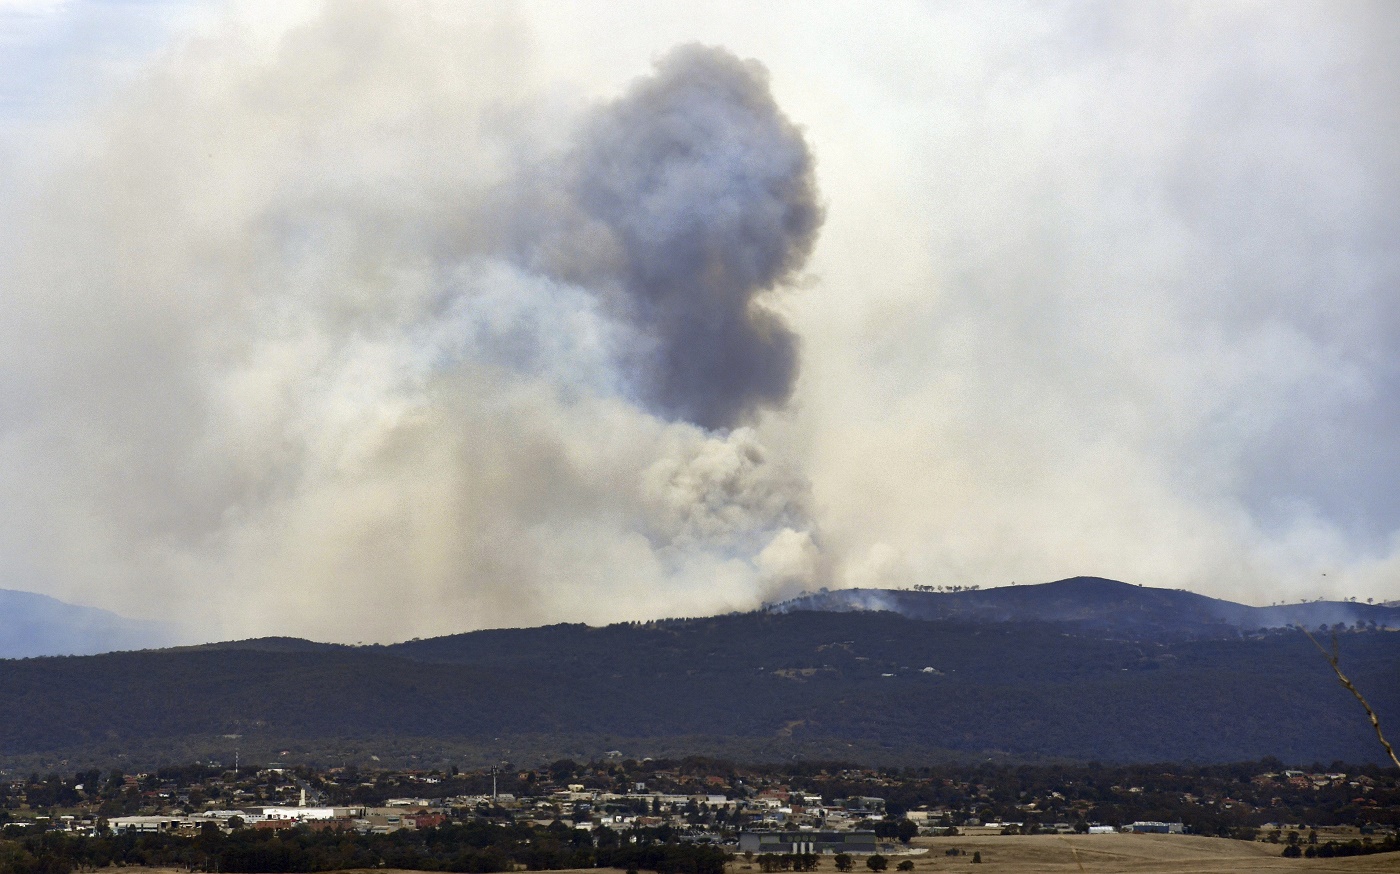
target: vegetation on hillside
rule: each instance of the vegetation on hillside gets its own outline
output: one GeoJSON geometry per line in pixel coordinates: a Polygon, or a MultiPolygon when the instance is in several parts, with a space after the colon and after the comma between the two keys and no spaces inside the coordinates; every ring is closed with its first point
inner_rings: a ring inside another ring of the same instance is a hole
{"type": "MultiPolygon", "coordinates": [[[[846,745],[867,762],[953,755],[1112,761],[1237,761],[1272,755],[1291,761],[1380,759],[1373,732],[1303,634],[1286,630],[1245,637],[1160,641],[1078,633],[1051,623],[978,624],[910,620],[886,613],[795,613],[786,615],[754,614],[598,628],[567,626],[482,632],[384,647],[332,647],[264,652],[255,647],[139,652],[86,657],[0,661],[0,758],[38,754],[67,759],[77,750],[116,757],[150,743],[164,749],[201,749],[224,735],[239,734],[244,744],[356,740],[391,745],[399,738],[490,743],[501,736],[547,738],[538,754],[552,756],[588,749],[580,739],[623,738],[663,745],[667,737],[697,739],[692,749],[748,757],[789,757],[815,745],[834,752],[846,745]]],[[[1400,723],[1400,633],[1350,630],[1340,636],[1347,669],[1385,721],[1400,723]]]]}

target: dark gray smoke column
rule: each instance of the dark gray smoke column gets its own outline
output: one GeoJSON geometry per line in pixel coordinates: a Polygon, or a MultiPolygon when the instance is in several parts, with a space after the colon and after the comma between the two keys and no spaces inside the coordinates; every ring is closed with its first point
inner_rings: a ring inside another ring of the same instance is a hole
{"type": "Polygon", "coordinates": [[[621,100],[602,109],[584,130],[574,193],[582,210],[605,227],[613,247],[606,269],[622,290],[615,304],[654,344],[636,364],[636,387],[645,402],[662,414],[711,428],[730,427],[751,418],[758,408],[780,406],[790,397],[798,370],[798,338],[777,315],[757,301],[762,293],[789,279],[808,256],[823,216],[814,180],[813,159],[799,129],[782,114],[769,91],[765,68],[721,49],[690,45],[675,49],[657,64],[656,75],[638,82],[621,100]]]}

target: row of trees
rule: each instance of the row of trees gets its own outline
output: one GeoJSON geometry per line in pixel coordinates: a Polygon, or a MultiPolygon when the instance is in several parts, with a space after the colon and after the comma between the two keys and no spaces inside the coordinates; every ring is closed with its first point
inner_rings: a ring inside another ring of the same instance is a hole
{"type": "Polygon", "coordinates": [[[1313,843],[1303,846],[1293,840],[1283,849],[1282,856],[1293,858],[1327,858],[1366,855],[1400,850],[1400,837],[1390,835],[1380,841],[1372,841],[1368,836],[1362,839],[1343,842],[1333,840],[1322,843],[1313,843]]]}
{"type": "MultiPolygon", "coordinates": [[[[817,855],[809,853],[787,854],[769,854],[759,855],[756,859],[762,872],[769,874],[773,872],[809,872],[817,870],[819,859],[817,855]]],[[[888,867],[888,858],[879,854],[873,854],[866,857],[865,864],[873,872],[884,872],[888,867]]],[[[841,872],[850,872],[854,867],[853,857],[846,853],[839,853],[834,856],[835,867],[841,872]]],[[[903,860],[897,866],[897,871],[913,871],[914,865],[911,860],[903,860]]]]}
{"type": "Polygon", "coordinates": [[[766,853],[759,855],[756,859],[762,872],[769,874],[786,871],[804,872],[815,871],[818,863],[818,856],[810,853],[782,854],[766,853]]]}
{"type": "Polygon", "coordinates": [[[178,867],[193,871],[240,872],[312,872],[383,867],[411,870],[483,873],[503,871],[606,867],[671,874],[722,874],[729,855],[716,847],[658,840],[643,830],[635,834],[636,843],[600,839],[596,847],[592,835],[571,830],[479,821],[423,830],[364,835],[349,831],[314,831],[304,826],[277,832],[246,828],[226,835],[210,823],[197,835],[128,834],[99,837],[78,837],[58,832],[45,832],[0,842],[0,874],[59,874],[115,866],[178,867]]]}

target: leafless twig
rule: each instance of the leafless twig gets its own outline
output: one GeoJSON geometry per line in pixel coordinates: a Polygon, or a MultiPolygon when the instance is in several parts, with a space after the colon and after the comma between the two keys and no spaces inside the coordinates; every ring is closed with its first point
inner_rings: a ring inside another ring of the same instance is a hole
{"type": "Polygon", "coordinates": [[[1300,626],[1300,630],[1309,638],[1329,663],[1343,686],[1353,694],[1365,709],[1380,742],[1384,747],[1392,761],[1400,768],[1400,758],[1391,744],[1383,734],[1378,717],[1366,699],[1339,667],[1340,660],[1338,643],[1335,633],[1332,638],[1332,649],[1330,653],[1307,629],[1300,626]]]}

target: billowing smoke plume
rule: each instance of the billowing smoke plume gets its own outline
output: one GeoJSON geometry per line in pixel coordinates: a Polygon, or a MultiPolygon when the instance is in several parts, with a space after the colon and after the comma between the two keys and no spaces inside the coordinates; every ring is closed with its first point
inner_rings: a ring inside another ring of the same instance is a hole
{"type": "Polygon", "coordinates": [[[763,543],[747,542],[757,533],[776,526],[804,526],[809,513],[806,481],[799,471],[771,458],[750,429],[740,428],[725,437],[684,440],[645,472],[644,489],[649,508],[649,527],[667,544],[682,546],[698,543],[716,543],[762,549],[763,543]]]}
{"type": "Polygon", "coordinates": [[[615,283],[613,310],[638,327],[646,342],[634,353],[634,377],[643,400],[663,414],[711,428],[730,427],[752,418],[757,409],[782,405],[791,394],[798,369],[798,338],[760,296],[792,276],[809,254],[821,221],[811,154],[799,130],[782,114],[769,91],[766,72],[756,61],[744,61],[721,49],[690,45],[673,51],[658,63],[655,75],[637,82],[621,100],[597,113],[587,124],[575,152],[570,192],[585,215],[596,223],[587,241],[603,249],[591,280],[615,283]]]}
{"type": "Polygon", "coordinates": [[[0,507],[0,584],[139,615],[190,620],[200,637],[287,633],[354,642],[558,620],[597,622],[742,608],[802,585],[817,572],[808,480],[745,428],[720,432],[788,399],[796,372],[796,337],[762,301],[802,265],[820,220],[809,148],[769,95],[764,68],[720,49],[683,46],[619,97],[540,96],[511,22],[445,5],[422,17],[396,4],[329,4],[264,48],[235,25],[167,55],[103,112],[73,128],[91,142],[58,159],[0,247],[4,308],[0,318],[0,507]]]}
{"type": "Polygon", "coordinates": [[[1387,3],[1179,6],[1112,3],[912,5],[895,18],[818,4],[668,4],[276,3],[279,18],[235,12],[210,12],[110,85],[112,28],[92,26],[94,9],[128,23],[168,4],[36,3],[20,29],[0,1],[0,588],[27,589],[136,616],[193,617],[208,634],[294,633],[353,642],[539,621],[602,621],[735,609],[811,585],[1005,584],[1093,574],[1247,600],[1350,595],[1392,600],[1400,562],[1399,429],[1392,405],[1400,362],[1396,19],[1387,3]],[[38,86],[64,71],[93,85],[38,86]],[[825,222],[815,192],[812,155],[818,155],[825,222]]]}

